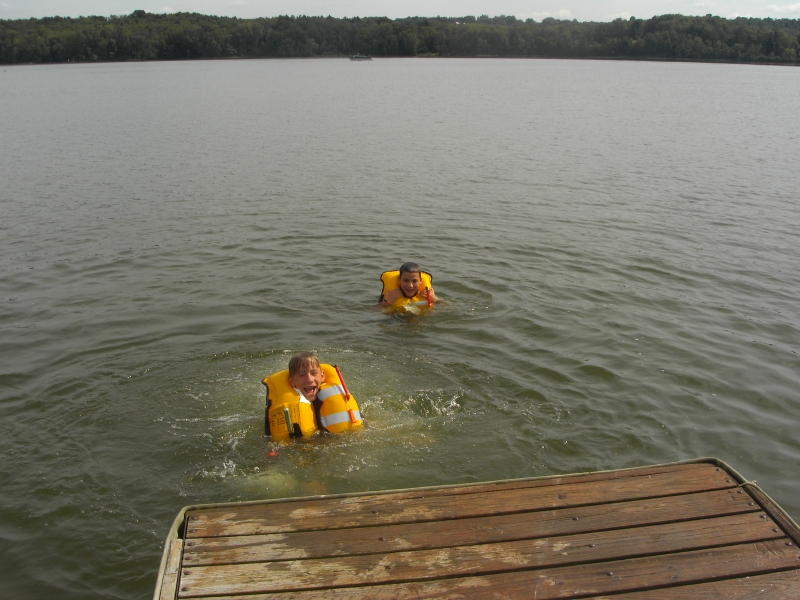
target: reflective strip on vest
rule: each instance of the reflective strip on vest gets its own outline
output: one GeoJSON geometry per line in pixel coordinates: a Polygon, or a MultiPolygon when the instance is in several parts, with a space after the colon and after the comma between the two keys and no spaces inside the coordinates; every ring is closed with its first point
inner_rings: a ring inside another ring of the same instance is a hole
{"type": "Polygon", "coordinates": [[[327,388],[318,392],[317,397],[318,400],[323,401],[331,397],[336,395],[340,395],[345,396],[344,389],[339,384],[335,384],[327,388]]]}
{"type": "MultiPolygon", "coordinates": [[[[350,415],[348,411],[341,412],[332,414],[325,417],[321,417],[320,420],[323,426],[326,427],[346,422],[350,422],[350,415]]],[[[361,414],[359,410],[354,410],[353,412],[357,422],[362,420],[361,414]]]]}

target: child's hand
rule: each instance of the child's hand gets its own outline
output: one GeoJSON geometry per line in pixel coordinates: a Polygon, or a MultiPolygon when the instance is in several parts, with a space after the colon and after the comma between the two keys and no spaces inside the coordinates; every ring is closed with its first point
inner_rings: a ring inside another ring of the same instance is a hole
{"type": "Polygon", "coordinates": [[[400,298],[402,293],[398,288],[387,293],[382,303],[388,306],[393,304],[398,298],[400,298]]]}

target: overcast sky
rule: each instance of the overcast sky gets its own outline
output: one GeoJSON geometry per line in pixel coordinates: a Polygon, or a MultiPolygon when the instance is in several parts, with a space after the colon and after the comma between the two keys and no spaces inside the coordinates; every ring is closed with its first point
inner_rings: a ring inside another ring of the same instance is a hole
{"type": "Polygon", "coordinates": [[[209,15],[232,16],[247,18],[276,16],[280,14],[342,17],[363,16],[386,16],[390,18],[417,16],[513,15],[521,19],[532,18],[539,21],[547,17],[585,21],[609,21],[619,17],[649,18],[655,15],[674,13],[689,15],[711,14],[728,18],[743,16],[783,18],[800,18],[800,0],[667,0],[0,0],[0,19],[13,19],[50,16],[126,15],[140,8],[152,13],[195,12],[209,15]]]}

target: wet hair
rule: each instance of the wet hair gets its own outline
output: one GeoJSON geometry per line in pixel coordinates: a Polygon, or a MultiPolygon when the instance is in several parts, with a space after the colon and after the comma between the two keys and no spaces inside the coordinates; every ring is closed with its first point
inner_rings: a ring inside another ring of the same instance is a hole
{"type": "Polygon", "coordinates": [[[290,359],[288,368],[289,370],[289,376],[292,377],[298,373],[303,367],[310,368],[317,367],[318,369],[321,365],[318,357],[313,352],[301,352],[296,354],[290,359]]]}
{"type": "Polygon", "coordinates": [[[403,273],[416,273],[421,275],[422,271],[420,266],[416,263],[412,262],[407,262],[400,266],[399,270],[399,274],[402,278],[403,273]]]}

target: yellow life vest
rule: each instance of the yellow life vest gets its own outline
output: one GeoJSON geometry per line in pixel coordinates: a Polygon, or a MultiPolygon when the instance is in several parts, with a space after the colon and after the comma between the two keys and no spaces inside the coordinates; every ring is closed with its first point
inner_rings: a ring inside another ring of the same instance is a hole
{"type": "Polygon", "coordinates": [[[270,434],[274,440],[285,441],[294,438],[312,435],[317,432],[317,426],[313,404],[302,396],[289,382],[289,372],[287,368],[264,379],[261,381],[268,389],[268,396],[270,403],[267,413],[270,434]]]}
{"type": "Polygon", "coordinates": [[[349,394],[342,382],[335,367],[323,363],[322,368],[325,375],[325,382],[320,387],[317,397],[322,403],[319,413],[320,425],[332,433],[338,433],[363,427],[363,419],[355,398],[349,394]]]}
{"type": "MultiPolygon", "coordinates": [[[[287,441],[292,438],[305,437],[316,434],[319,429],[313,404],[289,384],[289,374],[288,369],[274,374],[262,380],[263,385],[267,386],[270,403],[266,417],[272,439],[279,441],[287,441]]],[[[316,398],[323,403],[320,412],[321,425],[329,431],[335,433],[358,428],[363,426],[363,419],[355,399],[351,394],[348,401],[342,383],[334,366],[322,363],[321,367],[326,380],[320,387],[316,398]]]]}
{"type": "MultiPolygon", "coordinates": [[[[427,295],[425,291],[426,288],[432,289],[432,277],[430,273],[422,271],[420,275],[422,282],[420,286],[420,292],[413,298],[407,298],[401,291],[401,296],[392,303],[391,308],[399,308],[406,305],[411,304],[418,306],[428,306],[428,302],[427,295]]],[[[381,279],[383,286],[381,297],[381,303],[388,293],[392,291],[400,288],[400,270],[394,270],[381,273],[381,279]]]]}

